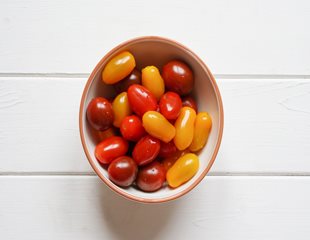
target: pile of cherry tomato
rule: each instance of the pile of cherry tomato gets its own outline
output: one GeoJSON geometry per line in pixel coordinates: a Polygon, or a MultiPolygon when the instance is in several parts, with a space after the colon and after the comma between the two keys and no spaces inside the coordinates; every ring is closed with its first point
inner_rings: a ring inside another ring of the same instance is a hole
{"type": "Polygon", "coordinates": [[[194,75],[190,67],[182,61],[174,60],[167,63],[163,66],[161,73],[156,66],[147,66],[140,72],[137,68],[134,56],[129,51],[124,51],[111,59],[106,65],[102,73],[102,81],[106,84],[113,85],[117,96],[111,101],[103,97],[97,97],[91,100],[87,108],[86,116],[98,143],[95,149],[95,157],[102,165],[107,167],[110,180],[120,187],[128,187],[135,184],[139,189],[148,192],[155,191],[163,187],[166,181],[170,187],[175,188],[190,180],[197,172],[199,168],[199,159],[195,153],[202,149],[206,144],[212,124],[211,118],[207,112],[198,112],[197,104],[193,98],[189,96],[194,86],[194,75]]]}

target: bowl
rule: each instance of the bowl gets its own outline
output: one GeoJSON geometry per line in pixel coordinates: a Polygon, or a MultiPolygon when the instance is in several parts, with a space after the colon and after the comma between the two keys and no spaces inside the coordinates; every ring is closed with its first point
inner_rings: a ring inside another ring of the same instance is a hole
{"type": "Polygon", "coordinates": [[[105,55],[99,62],[89,77],[84,89],[80,104],[79,121],[80,136],[85,153],[89,162],[96,173],[108,187],[126,198],[140,202],[147,203],[151,203],[166,202],[177,198],[187,193],[195,187],[207,174],[216,158],[221,142],[223,130],[223,107],[220,93],[214,77],[203,61],[194,53],[186,47],[176,41],[161,37],[153,36],[146,36],[133,39],[120,44],[105,55]],[[113,57],[124,50],[130,51],[135,56],[137,67],[140,70],[146,66],[151,65],[155,65],[161,70],[164,64],[171,60],[177,59],[185,62],[192,68],[195,78],[195,84],[193,92],[198,105],[199,111],[206,111],[212,116],[212,128],[206,145],[199,153],[200,166],[198,171],[193,178],[178,188],[172,189],[167,186],[156,192],[147,193],[133,187],[125,188],[119,187],[109,180],[107,171],[96,159],[94,155],[94,151],[96,144],[90,128],[86,118],[86,109],[91,99],[98,96],[102,96],[108,98],[113,97],[115,93],[112,86],[104,84],[101,79],[101,74],[107,62],[113,57]]]}

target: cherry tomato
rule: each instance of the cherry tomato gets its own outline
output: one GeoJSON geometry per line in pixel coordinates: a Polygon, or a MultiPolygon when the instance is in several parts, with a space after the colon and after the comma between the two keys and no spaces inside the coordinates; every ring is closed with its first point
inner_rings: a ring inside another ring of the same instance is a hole
{"type": "Polygon", "coordinates": [[[194,109],[189,107],[183,107],[178,118],[175,123],[175,127],[176,133],[174,138],[174,142],[176,146],[179,150],[183,150],[190,146],[192,142],[194,134],[194,126],[196,115],[196,113],[194,109]]]}
{"type": "Polygon", "coordinates": [[[134,84],[141,84],[141,74],[139,70],[135,69],[126,77],[126,78],[120,81],[113,85],[118,94],[119,93],[127,91],[130,86],[134,84]]]}
{"type": "Polygon", "coordinates": [[[114,115],[111,103],[106,99],[102,97],[95,97],[97,98],[92,99],[90,103],[88,105],[86,115],[87,115],[87,119],[90,125],[95,129],[101,131],[103,131],[111,127],[114,120],[114,115]]]}
{"type": "Polygon", "coordinates": [[[181,185],[189,180],[197,173],[199,166],[199,161],[198,156],[192,153],[188,153],[178,159],[173,165],[167,172],[166,176],[168,184],[172,187],[175,188],[181,185]]]}
{"type": "Polygon", "coordinates": [[[98,143],[108,138],[109,137],[117,135],[116,129],[112,127],[104,131],[100,131],[94,130],[92,127],[91,130],[92,135],[94,138],[96,143],[98,143]]]}
{"type": "Polygon", "coordinates": [[[117,136],[113,136],[106,139],[98,144],[95,149],[95,156],[100,163],[104,164],[108,164],[116,158],[122,156],[126,154],[128,150],[128,142],[121,137],[117,136]]]}
{"type": "Polygon", "coordinates": [[[153,93],[153,94],[158,101],[162,95],[163,95],[165,91],[165,87],[164,82],[157,67],[153,66],[148,66],[143,69],[142,70],[142,85],[148,89],[149,91],[153,93]]]}
{"type": "Polygon", "coordinates": [[[198,110],[197,105],[195,100],[191,97],[187,96],[188,97],[184,97],[182,100],[182,105],[183,107],[186,106],[193,108],[196,112],[197,114],[198,110]]]}
{"type": "Polygon", "coordinates": [[[127,140],[133,141],[137,141],[143,137],[146,133],[145,130],[142,125],[142,122],[139,117],[135,116],[136,115],[132,115],[124,118],[121,124],[120,129],[122,136],[127,140]]]}
{"type": "Polygon", "coordinates": [[[155,111],[149,111],[144,114],[142,119],[143,125],[147,133],[148,133],[152,136],[157,138],[164,142],[169,142],[174,138],[175,134],[175,129],[173,125],[161,114],[155,111]]]}
{"type": "Polygon", "coordinates": [[[119,186],[123,187],[127,187],[131,185],[134,181],[136,177],[138,170],[138,169],[137,165],[133,159],[127,156],[121,156],[112,161],[108,168],[109,179],[114,183],[119,186]]]}
{"type": "Polygon", "coordinates": [[[102,79],[104,83],[109,84],[114,84],[118,82],[123,79],[130,74],[135,67],[136,65],[134,57],[130,52],[126,51],[124,51],[113,57],[106,65],[102,73],[102,79]]]}
{"type": "Polygon", "coordinates": [[[192,91],[194,84],[194,79],[192,70],[190,69],[188,65],[183,62],[175,60],[169,62],[163,67],[162,76],[164,80],[166,88],[171,91],[173,91],[183,96],[188,94],[192,91]]]}
{"type": "Polygon", "coordinates": [[[146,136],[140,139],[135,146],[133,151],[132,154],[133,158],[139,166],[148,164],[149,163],[153,161],[157,156],[159,152],[160,148],[160,141],[157,139],[149,135],[146,135],[146,136]]]}
{"type": "Polygon", "coordinates": [[[177,151],[177,149],[173,141],[171,141],[167,143],[163,142],[161,142],[160,146],[160,150],[158,156],[164,158],[170,157],[174,155],[177,151]]]}
{"type": "Polygon", "coordinates": [[[155,161],[144,167],[139,170],[138,175],[136,181],[137,184],[140,189],[147,192],[152,192],[157,190],[160,189],[163,185],[165,181],[166,176],[165,175],[165,170],[164,168],[159,162],[155,161]]]}
{"type": "Polygon", "coordinates": [[[132,109],[138,116],[142,117],[145,112],[150,111],[155,111],[158,107],[156,98],[154,96],[149,90],[142,86],[137,84],[132,84],[128,89],[128,97],[130,105],[132,109]]]}
{"type": "Polygon", "coordinates": [[[122,121],[125,117],[130,115],[132,113],[130,105],[128,99],[127,92],[123,92],[118,95],[117,95],[112,104],[112,106],[114,114],[114,120],[113,125],[116,127],[120,127],[122,121]]]}
{"type": "Polygon", "coordinates": [[[192,152],[194,152],[198,151],[204,147],[206,143],[211,129],[212,123],[212,122],[211,118],[207,112],[200,112],[202,113],[198,113],[195,120],[194,131],[194,135],[193,140],[189,148],[192,152]]]}
{"type": "Polygon", "coordinates": [[[161,98],[159,104],[159,106],[161,114],[163,114],[166,119],[171,120],[175,120],[178,116],[182,107],[182,103],[181,99],[179,95],[173,92],[166,92],[161,98]]]}

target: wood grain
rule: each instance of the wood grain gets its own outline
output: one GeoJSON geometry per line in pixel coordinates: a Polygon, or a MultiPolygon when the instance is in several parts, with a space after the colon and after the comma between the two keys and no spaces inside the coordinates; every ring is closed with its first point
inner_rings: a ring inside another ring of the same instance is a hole
{"type": "Polygon", "coordinates": [[[310,33],[307,29],[310,21],[310,2],[305,0],[290,1],[276,0],[251,1],[246,0],[226,1],[228,0],[214,1],[197,0],[194,5],[186,0],[175,0],[171,1],[159,0],[151,4],[147,1],[140,0],[124,1],[119,0],[65,1],[60,0],[46,1],[27,0],[23,1],[4,0],[0,1],[0,30],[1,34],[0,43],[0,72],[19,73],[36,73],[40,72],[57,73],[89,73],[104,54],[118,43],[137,36],[148,35],[158,35],[168,37],[180,41],[195,51],[210,67],[215,74],[279,74],[310,75],[310,33]]]}
{"type": "Polygon", "coordinates": [[[69,239],[133,239],[137,240],[141,239],[215,239],[219,240],[232,239],[246,240],[251,239],[282,239],[309,239],[310,231],[310,212],[309,208],[310,194],[309,190],[310,178],[306,177],[208,177],[193,191],[181,199],[166,204],[146,205],[125,200],[106,188],[97,177],[88,176],[80,177],[2,177],[0,179],[0,230],[2,239],[69,239]]]}
{"type": "MultiPolygon", "coordinates": [[[[217,79],[223,97],[225,121],[223,142],[211,173],[216,175],[245,174],[308,175],[310,171],[310,164],[309,160],[310,152],[310,82],[306,79],[266,79],[262,80],[232,79],[217,79]]],[[[0,81],[0,174],[32,174],[87,174],[92,172],[81,146],[78,129],[78,115],[80,98],[85,82],[85,78],[23,77],[6,78],[2,77],[0,81]]]]}

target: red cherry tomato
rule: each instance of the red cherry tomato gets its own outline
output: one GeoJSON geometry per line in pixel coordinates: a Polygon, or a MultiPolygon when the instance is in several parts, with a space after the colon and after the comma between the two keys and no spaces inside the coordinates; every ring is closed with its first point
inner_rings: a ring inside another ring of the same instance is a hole
{"type": "Polygon", "coordinates": [[[128,142],[124,139],[121,137],[117,136],[113,136],[106,139],[98,144],[95,149],[95,155],[98,161],[103,164],[108,164],[114,160],[116,158],[122,156],[126,154],[128,150],[128,142]]]}
{"type": "Polygon", "coordinates": [[[119,93],[127,91],[130,86],[134,84],[141,84],[141,72],[136,69],[134,69],[126,78],[117,83],[113,85],[118,94],[119,93]]]}
{"type": "Polygon", "coordinates": [[[133,141],[137,141],[141,138],[146,134],[145,130],[142,125],[142,122],[140,118],[134,115],[132,115],[124,118],[121,124],[120,129],[122,136],[127,140],[133,141]]]}
{"type": "Polygon", "coordinates": [[[163,67],[162,76],[164,80],[166,88],[171,91],[173,91],[183,96],[188,94],[192,91],[194,84],[194,79],[192,70],[190,69],[188,65],[183,62],[175,60],[169,62],[163,67]]]}
{"type": "Polygon", "coordinates": [[[144,191],[148,192],[152,192],[157,190],[161,188],[163,185],[165,181],[166,177],[166,173],[164,168],[159,162],[155,161],[144,167],[139,170],[136,182],[139,188],[144,191]]]}
{"type": "Polygon", "coordinates": [[[135,146],[133,151],[132,154],[133,158],[139,166],[147,164],[153,161],[157,156],[159,152],[160,148],[160,140],[157,139],[149,135],[146,135],[146,136],[140,139],[135,146]]]}
{"type": "Polygon", "coordinates": [[[122,156],[112,161],[108,168],[109,179],[114,183],[119,186],[123,187],[127,187],[131,185],[134,181],[136,177],[137,173],[138,170],[137,165],[133,159],[127,156],[122,156]]]}
{"type": "Polygon", "coordinates": [[[181,99],[179,95],[173,92],[166,92],[161,98],[159,104],[160,112],[163,114],[166,119],[171,120],[175,120],[178,116],[182,107],[182,103],[181,99]]]}
{"type": "Polygon", "coordinates": [[[198,112],[196,111],[198,111],[196,102],[192,97],[186,96],[188,97],[184,97],[182,100],[182,103],[183,107],[185,106],[193,108],[196,112],[197,114],[198,112]]]}
{"type": "Polygon", "coordinates": [[[156,98],[155,97],[149,90],[142,86],[137,84],[132,84],[128,89],[128,99],[131,107],[134,112],[141,117],[142,117],[145,112],[150,111],[156,111],[157,107],[158,107],[156,98]]]}
{"type": "Polygon", "coordinates": [[[167,158],[173,156],[177,151],[177,149],[173,141],[171,141],[167,143],[163,142],[160,143],[160,150],[158,156],[163,158],[167,158]]]}
{"type": "Polygon", "coordinates": [[[86,115],[87,115],[87,119],[90,125],[96,130],[102,131],[106,130],[111,127],[114,120],[114,116],[111,103],[106,99],[102,97],[97,97],[93,99],[92,99],[90,103],[88,105],[86,115]]]}

